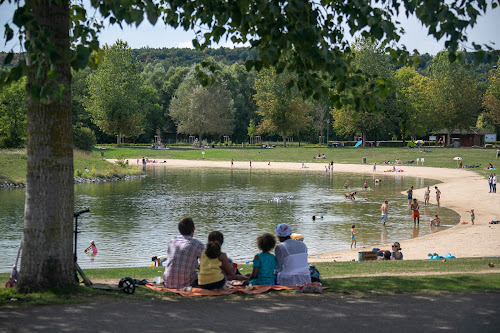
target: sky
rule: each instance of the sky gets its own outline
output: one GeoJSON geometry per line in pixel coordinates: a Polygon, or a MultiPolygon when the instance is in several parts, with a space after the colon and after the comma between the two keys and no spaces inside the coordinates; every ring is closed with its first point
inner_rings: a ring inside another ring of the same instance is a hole
{"type": "MultiPolygon", "coordinates": [[[[124,26],[123,30],[116,26],[109,26],[99,35],[101,45],[107,44],[111,45],[119,39],[127,42],[131,48],[141,48],[145,47],[158,48],[192,48],[192,40],[195,36],[194,32],[177,29],[167,28],[160,20],[154,27],[146,20],[137,28],[134,26],[124,26]]],[[[407,19],[401,16],[400,20],[406,32],[400,43],[405,45],[409,51],[418,50],[420,54],[427,53],[434,55],[444,49],[444,41],[439,42],[428,35],[415,18],[407,19]]],[[[500,7],[493,10],[490,8],[485,17],[479,18],[478,22],[474,28],[467,32],[469,42],[473,41],[480,44],[487,43],[500,50],[500,7]]],[[[13,49],[14,53],[21,51],[19,43],[15,36],[14,40],[7,44],[5,43],[4,34],[4,24],[12,22],[12,15],[15,9],[15,5],[4,2],[0,7],[0,51],[8,52],[13,49]]],[[[233,43],[224,41],[217,46],[234,47],[233,43]]]]}

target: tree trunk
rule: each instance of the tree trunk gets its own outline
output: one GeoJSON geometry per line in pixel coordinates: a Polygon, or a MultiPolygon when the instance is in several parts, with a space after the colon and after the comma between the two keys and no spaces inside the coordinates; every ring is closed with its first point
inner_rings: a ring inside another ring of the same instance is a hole
{"type": "Polygon", "coordinates": [[[364,130],[362,133],[362,147],[365,147],[366,145],[366,133],[364,130]]]}
{"type": "Polygon", "coordinates": [[[117,137],[117,147],[120,147],[121,145],[121,138],[122,138],[121,134],[118,134],[117,137]]]}
{"type": "Polygon", "coordinates": [[[286,135],[281,136],[283,137],[283,147],[286,147],[286,135]]]}
{"type": "MultiPolygon", "coordinates": [[[[45,0],[31,2],[31,9],[40,30],[47,29],[51,34],[51,41],[61,59],[56,64],[56,70],[59,75],[56,84],[63,84],[65,88],[62,99],[56,102],[51,95],[51,103],[45,104],[31,96],[31,88],[38,85],[46,85],[49,81],[46,74],[49,67],[47,63],[37,64],[28,63],[27,84],[27,117],[28,123],[27,158],[27,182],[24,219],[24,241],[19,279],[16,289],[21,292],[43,291],[49,288],[74,284],[74,266],[72,252],[74,192],[72,118],[71,103],[71,75],[69,63],[65,58],[69,45],[69,3],[65,1],[56,1],[45,0]],[[45,69],[43,73],[37,73],[37,69],[40,64],[45,69]]],[[[27,31],[27,38],[30,39],[30,31],[27,31]]],[[[35,48],[34,52],[41,53],[35,48]]]]}

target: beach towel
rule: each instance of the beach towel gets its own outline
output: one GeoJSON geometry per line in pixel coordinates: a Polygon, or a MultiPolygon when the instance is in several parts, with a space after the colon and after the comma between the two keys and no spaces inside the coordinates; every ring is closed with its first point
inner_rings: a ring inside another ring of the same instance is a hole
{"type": "Polygon", "coordinates": [[[251,286],[251,287],[240,285],[234,286],[224,289],[208,290],[200,288],[195,287],[190,290],[177,289],[173,289],[167,288],[162,286],[149,283],[145,286],[153,290],[160,291],[171,292],[190,297],[197,296],[214,296],[227,295],[235,293],[252,294],[260,294],[266,292],[270,290],[294,290],[295,287],[276,285],[267,286],[261,285],[251,286]]]}

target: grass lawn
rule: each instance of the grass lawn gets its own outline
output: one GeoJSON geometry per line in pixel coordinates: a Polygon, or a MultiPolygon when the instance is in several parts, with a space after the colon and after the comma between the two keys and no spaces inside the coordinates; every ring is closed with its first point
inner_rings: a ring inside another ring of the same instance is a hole
{"type": "MultiPolygon", "coordinates": [[[[461,259],[401,261],[379,261],[314,263],[321,275],[323,285],[328,288],[323,293],[334,295],[345,295],[359,297],[364,296],[387,295],[398,293],[488,292],[500,292],[500,258],[463,258],[461,259]],[[389,274],[389,276],[375,276],[382,273],[389,274]],[[360,277],[347,277],[350,275],[365,275],[360,277]],[[488,263],[494,263],[495,267],[489,267],[488,263]]],[[[24,295],[16,293],[11,289],[0,288],[0,306],[16,304],[49,304],[79,302],[85,302],[97,296],[102,297],[129,297],[120,292],[99,291],[81,286],[52,290],[48,292],[24,295]]],[[[91,269],[85,270],[85,274],[93,281],[112,280],[116,281],[123,277],[130,277],[134,279],[153,281],[155,276],[163,275],[163,267],[140,267],[135,268],[91,269]]],[[[153,297],[159,299],[186,299],[174,294],[154,291],[144,287],[138,287],[133,297],[147,299],[153,297]]],[[[9,273],[0,273],[0,285],[4,286],[9,277],[9,273]]],[[[243,264],[238,267],[245,274],[251,272],[251,265],[243,264]]],[[[279,292],[284,295],[293,295],[294,291],[279,292]]],[[[255,297],[247,296],[233,295],[223,297],[255,297]]]]}
{"type": "MultiPolygon", "coordinates": [[[[399,158],[402,162],[424,158],[425,160],[424,166],[446,168],[457,168],[457,163],[453,157],[462,157],[463,165],[471,165],[480,164],[482,167],[469,169],[486,177],[491,171],[483,169],[490,163],[496,164],[496,149],[448,148],[426,148],[432,151],[427,153],[419,152],[419,148],[362,148],[346,147],[342,148],[308,147],[295,147],[264,149],[251,147],[247,148],[236,147],[238,148],[225,148],[205,149],[205,160],[228,161],[232,159],[236,161],[291,162],[326,163],[332,160],[336,163],[348,163],[361,164],[364,157],[369,165],[375,162],[379,165],[386,161],[394,161],[399,158]],[[313,157],[324,153],[327,160],[317,159],[313,157]]],[[[147,147],[119,147],[108,145],[105,150],[95,149],[93,154],[98,157],[102,151],[105,158],[120,158],[139,159],[146,157],[153,159],[179,159],[198,160],[202,159],[201,149],[189,147],[173,147],[167,150],[154,150],[147,147]]]]}
{"type": "MultiPolygon", "coordinates": [[[[361,164],[364,157],[369,165],[375,163],[380,165],[385,161],[394,161],[399,158],[402,162],[425,158],[424,166],[446,168],[456,168],[458,163],[452,159],[457,156],[462,157],[464,165],[480,164],[482,167],[467,169],[487,177],[490,171],[483,169],[490,163],[500,166],[496,161],[496,150],[492,149],[452,148],[427,148],[432,151],[428,153],[419,152],[419,148],[356,148],[352,147],[336,148],[314,147],[299,147],[295,147],[265,149],[250,147],[218,148],[205,150],[205,160],[228,161],[232,159],[236,161],[291,162],[326,163],[332,160],[336,163],[348,163],[361,164]],[[319,154],[326,154],[326,160],[313,158],[319,154]]],[[[198,160],[202,159],[201,149],[189,147],[173,147],[167,150],[153,150],[147,147],[117,147],[113,145],[104,145],[102,149],[95,149],[91,154],[75,150],[74,157],[75,176],[92,177],[104,177],[112,175],[139,174],[140,170],[133,167],[121,167],[117,165],[111,165],[100,157],[102,152],[107,159],[141,159],[145,157],[152,159],[179,159],[198,160]],[[89,169],[91,173],[85,172],[85,168],[89,169]]],[[[0,153],[0,181],[6,181],[16,183],[25,182],[26,176],[26,163],[27,159],[25,150],[8,150],[2,149],[0,153]]]]}
{"type": "MultiPolygon", "coordinates": [[[[81,151],[75,149],[74,154],[74,167],[75,177],[81,177],[86,178],[99,177],[103,178],[117,176],[141,174],[141,170],[131,166],[123,166],[111,164],[102,159],[99,155],[81,151]],[[87,168],[89,172],[84,171],[87,168]]],[[[0,182],[7,182],[16,184],[26,181],[27,159],[26,150],[22,149],[12,150],[0,149],[0,182]]]]}

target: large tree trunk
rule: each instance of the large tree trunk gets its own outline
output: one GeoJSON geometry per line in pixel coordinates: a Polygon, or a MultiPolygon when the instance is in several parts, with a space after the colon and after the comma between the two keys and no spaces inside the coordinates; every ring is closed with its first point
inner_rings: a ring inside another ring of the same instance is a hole
{"type": "MultiPolygon", "coordinates": [[[[72,236],[74,200],[72,119],[71,104],[71,74],[68,60],[64,59],[69,48],[69,5],[67,1],[42,0],[30,2],[31,9],[40,29],[47,29],[51,34],[51,41],[61,59],[56,63],[56,70],[59,75],[55,85],[64,84],[65,88],[62,99],[58,101],[51,96],[51,103],[42,103],[31,96],[31,87],[46,86],[49,81],[46,74],[49,67],[47,63],[28,64],[27,87],[28,96],[27,101],[28,138],[27,143],[27,182],[24,223],[24,241],[19,281],[16,288],[21,292],[29,292],[42,291],[53,287],[69,285],[74,283],[72,247],[72,236]],[[37,70],[40,64],[44,70],[41,74],[37,70]]],[[[27,39],[34,35],[27,31],[27,39]]],[[[41,53],[36,48],[34,52],[41,53]]]]}
{"type": "Polygon", "coordinates": [[[286,147],[286,135],[283,134],[282,136],[283,140],[283,147],[286,147]]]}

